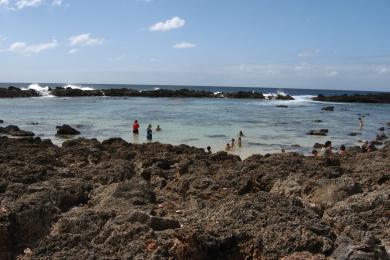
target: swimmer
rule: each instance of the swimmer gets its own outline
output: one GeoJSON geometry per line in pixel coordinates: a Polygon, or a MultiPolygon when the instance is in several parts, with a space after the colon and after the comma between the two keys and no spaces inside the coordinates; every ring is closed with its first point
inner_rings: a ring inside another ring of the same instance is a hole
{"type": "Polygon", "coordinates": [[[157,128],[155,129],[157,132],[162,130],[160,127],[160,125],[157,125],[157,128]]]}

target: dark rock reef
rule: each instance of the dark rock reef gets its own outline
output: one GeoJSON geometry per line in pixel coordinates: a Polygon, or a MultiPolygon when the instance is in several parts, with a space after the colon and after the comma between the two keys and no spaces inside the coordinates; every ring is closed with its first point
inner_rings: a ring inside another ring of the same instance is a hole
{"type": "Polygon", "coordinates": [[[222,152],[210,155],[203,150],[183,145],[175,146],[156,143],[144,144],[130,144],[120,139],[111,139],[101,142],[94,139],[80,139],[65,141],[61,148],[39,138],[15,139],[0,136],[0,231],[0,259],[281,259],[324,259],[329,256],[338,259],[388,259],[390,248],[390,146],[369,154],[351,153],[346,157],[340,158],[339,166],[324,166],[320,158],[308,157],[295,153],[265,155],[254,155],[243,161],[238,157],[222,152]]]}
{"type": "Polygon", "coordinates": [[[22,90],[18,88],[11,86],[7,88],[0,88],[0,98],[7,98],[26,97],[37,97],[41,95],[36,91],[31,89],[29,90],[22,90]]]}
{"type": "Polygon", "coordinates": [[[314,101],[336,102],[340,102],[359,103],[390,103],[390,93],[379,93],[377,94],[355,95],[347,95],[331,96],[317,95],[319,96],[313,98],[314,101]]]}
{"type": "MultiPolygon", "coordinates": [[[[161,97],[184,98],[226,98],[249,99],[266,99],[262,93],[253,91],[244,91],[221,93],[216,93],[200,90],[194,90],[184,89],[174,90],[162,89],[142,91],[124,88],[116,89],[86,90],[58,87],[57,87],[49,90],[51,95],[58,97],[80,97],[97,96],[120,97],[161,97]]],[[[9,89],[0,88],[0,98],[27,97],[36,96],[40,96],[40,94],[34,90],[21,90],[14,87],[7,88],[9,89]]],[[[294,100],[294,98],[288,95],[285,96],[281,95],[271,96],[270,99],[283,100],[294,100]]]]}

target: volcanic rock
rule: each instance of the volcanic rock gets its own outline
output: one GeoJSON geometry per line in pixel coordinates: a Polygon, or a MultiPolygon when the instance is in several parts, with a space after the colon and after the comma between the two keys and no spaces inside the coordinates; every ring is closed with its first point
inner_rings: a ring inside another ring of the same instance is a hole
{"type": "Polygon", "coordinates": [[[242,161],[239,157],[222,152],[210,155],[201,149],[184,145],[175,146],[156,143],[142,144],[130,144],[119,138],[102,141],[82,138],[66,141],[61,148],[39,139],[14,139],[2,137],[0,143],[0,259],[222,259],[296,259],[303,258],[323,259],[327,258],[344,259],[351,257],[367,259],[388,259],[390,244],[389,210],[390,206],[390,146],[374,152],[349,154],[339,159],[338,165],[324,165],[317,157],[306,157],[297,153],[254,155],[242,161]]]}
{"type": "Polygon", "coordinates": [[[61,136],[62,135],[79,135],[80,133],[79,131],[66,124],[65,124],[61,126],[57,126],[56,129],[57,127],[57,135],[61,136]]]}

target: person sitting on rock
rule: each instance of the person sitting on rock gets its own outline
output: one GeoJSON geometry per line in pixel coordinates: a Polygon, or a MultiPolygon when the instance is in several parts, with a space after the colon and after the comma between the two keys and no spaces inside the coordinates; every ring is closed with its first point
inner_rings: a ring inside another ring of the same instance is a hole
{"type": "Polygon", "coordinates": [[[326,141],[323,148],[321,150],[321,156],[327,159],[332,159],[333,155],[332,147],[331,145],[331,141],[326,141]]]}
{"type": "Polygon", "coordinates": [[[149,124],[147,130],[147,140],[152,140],[152,126],[153,125],[149,124]]]}
{"type": "Polygon", "coordinates": [[[160,125],[157,125],[157,128],[154,130],[159,131],[163,130],[162,129],[161,130],[160,125]]]}
{"type": "Polygon", "coordinates": [[[207,146],[207,153],[209,154],[213,153],[211,151],[211,147],[209,146],[207,146]]]}
{"type": "Polygon", "coordinates": [[[229,143],[228,142],[225,146],[225,151],[230,151],[231,148],[229,143]]]}
{"type": "Polygon", "coordinates": [[[318,151],[315,149],[313,149],[311,154],[312,154],[313,157],[317,157],[318,155],[318,151]]]}
{"type": "Polygon", "coordinates": [[[361,147],[361,152],[365,153],[368,152],[368,148],[369,144],[368,141],[364,141],[361,147]]]}
{"type": "Polygon", "coordinates": [[[345,156],[346,152],[346,148],[345,145],[341,145],[339,151],[339,156],[345,156]]]}
{"type": "Polygon", "coordinates": [[[135,120],[133,124],[133,134],[139,134],[139,124],[137,120],[135,120]]]}
{"type": "Polygon", "coordinates": [[[367,151],[368,152],[376,151],[378,149],[374,146],[376,145],[372,142],[371,142],[368,144],[367,151]]]}

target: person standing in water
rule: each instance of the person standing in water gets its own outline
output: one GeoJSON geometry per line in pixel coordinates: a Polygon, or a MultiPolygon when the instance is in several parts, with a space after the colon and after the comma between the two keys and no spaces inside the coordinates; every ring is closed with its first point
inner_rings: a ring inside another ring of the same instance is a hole
{"type": "Polygon", "coordinates": [[[363,119],[362,117],[359,117],[359,123],[360,129],[363,129],[364,126],[363,119]]]}
{"type": "Polygon", "coordinates": [[[133,134],[139,134],[139,124],[137,120],[135,120],[133,124],[133,134]]]}
{"type": "Polygon", "coordinates": [[[157,128],[155,129],[157,132],[161,131],[160,125],[157,125],[157,128]]]}
{"type": "Polygon", "coordinates": [[[239,132],[239,137],[244,137],[244,135],[242,131],[239,132]]]}
{"type": "Polygon", "coordinates": [[[147,130],[147,140],[152,140],[152,126],[153,125],[149,124],[147,130]]]}
{"type": "Polygon", "coordinates": [[[234,148],[235,146],[235,140],[234,137],[231,141],[231,143],[230,148],[234,148]]]}
{"type": "Polygon", "coordinates": [[[237,147],[241,147],[242,145],[242,140],[241,135],[238,139],[237,145],[239,146],[237,147]]]}

